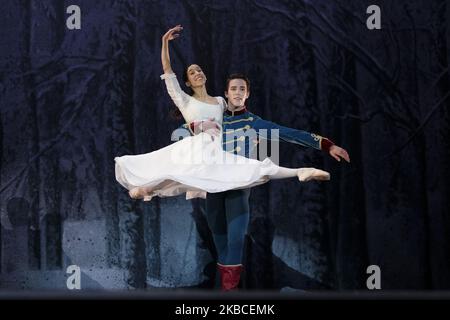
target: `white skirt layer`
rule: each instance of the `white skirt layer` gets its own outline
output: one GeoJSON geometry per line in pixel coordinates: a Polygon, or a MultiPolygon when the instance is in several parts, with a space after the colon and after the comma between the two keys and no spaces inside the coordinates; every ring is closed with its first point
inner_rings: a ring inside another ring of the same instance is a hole
{"type": "Polygon", "coordinates": [[[268,158],[261,162],[257,160],[235,155],[222,149],[222,140],[206,133],[202,133],[198,135],[185,138],[168,146],[153,152],[137,155],[127,155],[115,158],[115,170],[116,180],[124,187],[129,190],[138,187],[148,187],[153,191],[143,198],[147,202],[154,196],[165,197],[176,196],[186,192],[188,199],[196,197],[206,197],[206,192],[215,193],[235,189],[249,188],[266,182],[279,171],[279,167],[268,158]]]}

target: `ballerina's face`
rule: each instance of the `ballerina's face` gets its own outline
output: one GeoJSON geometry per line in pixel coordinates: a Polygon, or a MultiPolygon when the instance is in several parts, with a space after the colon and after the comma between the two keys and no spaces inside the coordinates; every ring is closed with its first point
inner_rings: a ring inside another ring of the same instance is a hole
{"type": "Polygon", "coordinates": [[[197,87],[205,85],[206,81],[206,77],[201,68],[196,64],[191,64],[186,71],[187,79],[186,85],[192,87],[197,87]]]}

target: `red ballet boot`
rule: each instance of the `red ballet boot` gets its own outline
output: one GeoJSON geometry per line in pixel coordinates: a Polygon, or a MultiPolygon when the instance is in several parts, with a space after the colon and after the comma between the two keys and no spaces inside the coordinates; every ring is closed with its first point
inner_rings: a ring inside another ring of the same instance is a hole
{"type": "Polygon", "coordinates": [[[221,279],[221,283],[222,291],[225,291],[238,290],[238,287],[240,279],[240,275],[243,269],[243,265],[223,265],[218,263],[217,265],[220,273],[221,279]]]}

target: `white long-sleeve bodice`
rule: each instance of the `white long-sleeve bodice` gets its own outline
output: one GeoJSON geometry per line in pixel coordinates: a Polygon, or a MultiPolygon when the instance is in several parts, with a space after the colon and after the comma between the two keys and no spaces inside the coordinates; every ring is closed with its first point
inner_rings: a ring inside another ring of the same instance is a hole
{"type": "Polygon", "coordinates": [[[217,104],[211,104],[200,101],[185,93],[180,87],[179,83],[175,74],[172,73],[168,74],[164,74],[160,76],[165,82],[167,90],[171,98],[182,114],[187,124],[195,121],[211,119],[211,118],[221,126],[222,125],[223,113],[227,107],[224,99],[219,96],[215,97],[217,100],[217,104]]]}

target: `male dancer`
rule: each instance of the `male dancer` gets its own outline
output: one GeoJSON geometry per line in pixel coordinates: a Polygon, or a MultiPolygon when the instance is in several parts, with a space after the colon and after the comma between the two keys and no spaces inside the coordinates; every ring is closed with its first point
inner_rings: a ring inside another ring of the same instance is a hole
{"type": "MultiPolygon", "coordinates": [[[[273,129],[277,129],[279,133],[277,136],[269,136],[270,139],[280,139],[289,142],[298,144],[327,152],[339,162],[342,158],[348,162],[351,162],[347,151],[336,145],[330,140],[324,137],[304,131],[285,127],[263,119],[247,110],[245,103],[250,93],[250,82],[247,77],[241,74],[233,74],[227,79],[225,95],[228,100],[228,108],[225,112],[223,120],[223,146],[225,150],[247,157],[251,157],[258,142],[246,138],[246,133],[253,128],[259,138],[268,138],[261,133],[269,133],[273,129]]],[[[222,290],[227,291],[237,289],[240,279],[240,275],[243,269],[242,260],[245,236],[247,232],[249,221],[249,203],[250,189],[241,189],[215,193],[208,193],[206,200],[206,210],[207,220],[213,236],[218,255],[217,267],[220,273],[222,290]]],[[[206,131],[210,130],[218,132],[217,123],[210,121],[203,121],[189,124],[191,126],[183,125],[193,131],[206,131]]]]}

